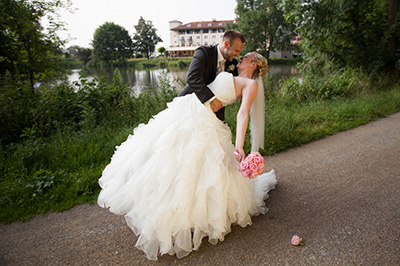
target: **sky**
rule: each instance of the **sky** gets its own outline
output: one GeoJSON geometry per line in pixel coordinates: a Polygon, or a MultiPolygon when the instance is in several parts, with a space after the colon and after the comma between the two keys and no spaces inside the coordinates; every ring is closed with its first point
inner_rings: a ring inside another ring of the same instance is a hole
{"type": "Polygon", "coordinates": [[[65,47],[76,45],[89,48],[95,31],[98,27],[106,22],[113,22],[125,28],[132,37],[135,32],[134,26],[138,24],[140,16],[147,20],[152,21],[154,26],[157,30],[157,34],[162,38],[163,42],[158,44],[157,47],[163,46],[169,48],[170,40],[169,21],[177,19],[184,24],[196,21],[209,21],[214,18],[218,20],[231,20],[235,19],[235,14],[236,0],[71,0],[72,4],[72,9],[75,9],[73,14],[63,10],[59,11],[61,21],[65,22],[68,31],[64,32],[59,32],[59,36],[69,40],[65,47]]]}

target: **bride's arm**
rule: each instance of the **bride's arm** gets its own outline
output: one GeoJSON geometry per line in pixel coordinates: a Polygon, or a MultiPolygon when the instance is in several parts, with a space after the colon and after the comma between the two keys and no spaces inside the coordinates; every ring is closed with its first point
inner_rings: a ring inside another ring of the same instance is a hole
{"type": "Polygon", "coordinates": [[[235,151],[240,155],[235,157],[239,162],[245,158],[245,154],[243,148],[244,141],[248,123],[249,113],[250,108],[255,99],[257,95],[257,90],[258,86],[256,81],[251,79],[247,79],[244,84],[242,91],[242,102],[237,115],[236,139],[235,144],[235,151]]]}

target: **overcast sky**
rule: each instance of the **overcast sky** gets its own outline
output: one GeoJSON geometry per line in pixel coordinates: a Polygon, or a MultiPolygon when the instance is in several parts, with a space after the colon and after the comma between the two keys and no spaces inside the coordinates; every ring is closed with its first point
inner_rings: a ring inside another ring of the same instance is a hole
{"type": "Polygon", "coordinates": [[[236,6],[236,0],[136,0],[71,0],[72,4],[72,8],[76,9],[73,14],[66,12],[61,12],[61,20],[67,23],[68,32],[60,32],[59,36],[70,39],[66,46],[78,45],[84,47],[92,47],[90,45],[95,29],[106,22],[113,22],[125,28],[132,37],[135,31],[134,26],[138,24],[138,21],[141,15],[145,20],[152,20],[154,27],[158,30],[157,34],[163,39],[163,43],[159,43],[157,47],[163,46],[168,47],[170,43],[169,32],[169,21],[177,19],[184,24],[195,21],[209,21],[214,18],[218,20],[230,20],[235,19],[235,15],[234,10],[236,6]]]}

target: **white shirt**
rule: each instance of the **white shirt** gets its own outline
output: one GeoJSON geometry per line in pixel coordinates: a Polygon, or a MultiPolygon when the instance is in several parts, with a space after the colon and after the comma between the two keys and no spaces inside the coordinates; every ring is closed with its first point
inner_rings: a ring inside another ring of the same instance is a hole
{"type": "Polygon", "coordinates": [[[220,50],[220,44],[218,44],[217,47],[218,54],[217,61],[217,69],[220,63],[221,65],[222,63],[222,67],[221,71],[224,71],[225,69],[224,70],[225,66],[225,61],[226,61],[222,54],[220,50]]]}

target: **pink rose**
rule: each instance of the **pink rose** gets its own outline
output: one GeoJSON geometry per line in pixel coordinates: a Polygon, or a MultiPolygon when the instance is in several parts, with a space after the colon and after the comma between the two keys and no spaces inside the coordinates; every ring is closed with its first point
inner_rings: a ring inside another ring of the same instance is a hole
{"type": "Polygon", "coordinates": [[[302,240],[302,238],[298,237],[300,236],[295,235],[292,237],[291,244],[296,246],[301,245],[305,245],[301,242],[302,240]]]}
{"type": "Polygon", "coordinates": [[[259,164],[261,163],[261,158],[263,157],[256,157],[253,159],[254,163],[259,164]]]}
{"type": "Polygon", "coordinates": [[[258,175],[258,173],[253,172],[250,176],[249,178],[252,179],[256,178],[258,175]]]}
{"type": "Polygon", "coordinates": [[[258,173],[261,174],[265,168],[264,165],[260,165],[258,169],[258,173]]]}
{"type": "Polygon", "coordinates": [[[249,169],[253,172],[257,172],[258,170],[258,165],[254,163],[251,163],[249,168],[251,168],[249,169]]]}
{"type": "Polygon", "coordinates": [[[258,152],[251,152],[251,155],[254,157],[261,157],[261,154],[258,152]]]}
{"type": "Polygon", "coordinates": [[[242,174],[244,177],[249,177],[251,172],[249,171],[251,170],[247,169],[243,171],[242,174]]]}
{"type": "Polygon", "coordinates": [[[240,170],[241,169],[243,170],[241,171],[248,169],[249,167],[249,165],[247,161],[245,160],[243,160],[243,161],[239,163],[240,170]]]}

